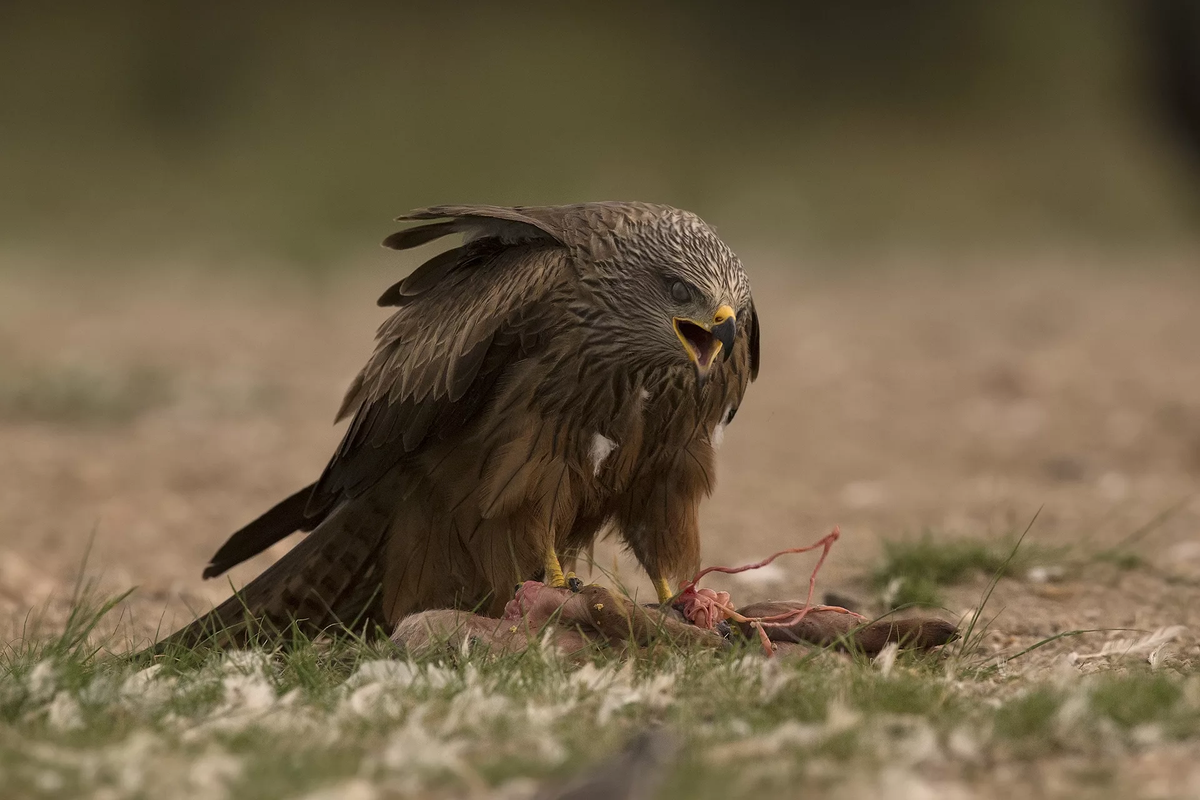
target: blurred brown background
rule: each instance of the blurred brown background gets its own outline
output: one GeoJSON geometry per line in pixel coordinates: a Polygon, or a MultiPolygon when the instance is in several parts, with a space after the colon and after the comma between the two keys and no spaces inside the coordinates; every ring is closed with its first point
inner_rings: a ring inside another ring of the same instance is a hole
{"type": "MultiPolygon", "coordinates": [[[[437,202],[547,203],[637,198],[691,208],[715,225],[748,265],[765,322],[764,371],[722,452],[722,486],[705,511],[708,561],[747,559],[842,523],[847,534],[828,580],[849,584],[883,539],[929,529],[940,535],[999,536],[1045,507],[1038,532],[1048,540],[1088,548],[1118,539],[1194,492],[1200,472],[1200,294],[1200,6],[1189,1],[891,2],[596,4],[3,4],[0,13],[0,602],[18,611],[63,588],[96,531],[90,565],[114,587],[141,584],[142,623],[220,598],[229,588],[199,582],[199,569],[226,534],[318,472],[340,434],[327,423],[383,315],[371,305],[378,291],[419,261],[377,248],[396,212],[437,202]]],[[[1200,573],[1200,512],[1185,503],[1147,546],[1157,563],[1200,573]]],[[[1174,617],[1192,589],[1145,574],[1122,614],[1174,617]]],[[[1057,613],[1065,621],[1101,603],[1083,581],[1057,613]]],[[[742,594],[793,588],[786,574],[742,594]]],[[[268,562],[261,558],[235,576],[240,582],[268,562]]]]}
{"type": "Polygon", "coordinates": [[[837,246],[977,244],[1014,246],[1031,242],[1154,243],[1194,237],[1200,160],[1186,145],[1197,146],[1197,9],[1189,0],[1063,2],[907,2],[842,3],[476,4],[415,3],[7,4],[0,10],[0,215],[0,244],[53,250],[69,259],[102,254],[138,262],[184,251],[234,258],[257,252],[284,262],[320,266],[362,251],[386,230],[389,214],[435,201],[556,202],[605,197],[651,198],[695,209],[735,238],[837,246]]]}

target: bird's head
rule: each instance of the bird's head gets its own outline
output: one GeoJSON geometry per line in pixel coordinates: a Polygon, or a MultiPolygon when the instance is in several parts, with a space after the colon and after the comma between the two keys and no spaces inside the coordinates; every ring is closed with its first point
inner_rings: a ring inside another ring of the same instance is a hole
{"type": "Polygon", "coordinates": [[[737,329],[737,312],[729,302],[724,302],[723,297],[700,289],[685,279],[670,276],[667,292],[671,305],[671,328],[682,348],[683,354],[694,367],[699,385],[703,386],[714,364],[718,359],[727,360],[732,353],[737,329]]]}
{"type": "MultiPolygon", "coordinates": [[[[642,225],[629,228],[615,245],[617,255],[611,272],[615,311],[626,319],[627,334],[635,339],[639,355],[654,366],[668,368],[692,367],[699,386],[703,387],[713,370],[732,356],[739,327],[756,326],[748,279],[738,258],[696,215],[674,209],[667,209],[642,225]]],[[[757,353],[752,354],[752,370],[757,371],[757,353]]]]}

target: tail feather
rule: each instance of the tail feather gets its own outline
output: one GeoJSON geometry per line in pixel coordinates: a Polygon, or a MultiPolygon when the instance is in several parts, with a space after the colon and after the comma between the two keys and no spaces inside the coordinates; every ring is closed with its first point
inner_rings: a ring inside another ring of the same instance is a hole
{"type": "Polygon", "coordinates": [[[235,595],[206,614],[153,646],[153,652],[162,653],[173,647],[193,647],[204,644],[222,647],[240,647],[255,639],[284,642],[294,632],[310,637],[333,628],[352,628],[362,632],[383,624],[381,554],[392,516],[386,505],[377,501],[378,493],[369,493],[336,508],[306,539],[235,595]]]}

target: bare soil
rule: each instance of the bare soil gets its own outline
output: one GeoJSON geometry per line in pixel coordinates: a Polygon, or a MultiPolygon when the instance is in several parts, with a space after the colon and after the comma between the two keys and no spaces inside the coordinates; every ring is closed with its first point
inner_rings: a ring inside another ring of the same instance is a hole
{"type": "MultiPolygon", "coordinates": [[[[935,536],[1002,537],[1020,532],[1041,508],[1029,541],[1061,551],[1067,570],[1055,580],[1005,579],[991,600],[988,648],[1012,651],[1060,631],[1082,628],[1154,628],[1200,623],[1200,498],[1194,499],[1200,477],[1200,275],[1184,258],[1102,264],[1078,255],[957,263],[838,264],[807,258],[803,270],[789,271],[790,258],[746,255],[764,327],[763,371],[724,440],[718,489],[703,511],[705,563],[737,564],[817,539],[838,523],[843,535],[821,575],[821,588],[873,600],[863,577],[878,560],[882,540],[932,531],[935,536]],[[1139,540],[1148,566],[1125,571],[1091,559],[1175,505],[1178,509],[1139,540]]],[[[35,274],[27,270],[0,271],[0,383],[23,388],[24,404],[0,406],[0,621],[19,627],[30,608],[63,609],[91,540],[86,569],[108,591],[139,587],[127,605],[136,638],[170,629],[229,593],[228,582],[200,580],[200,570],[228,533],[317,475],[342,433],[330,424],[344,388],[369,352],[374,328],[385,316],[372,301],[395,276],[356,268],[318,280],[263,269],[244,275],[186,270],[112,278],[100,272],[35,274]],[[160,377],[162,399],[123,415],[58,401],[57,411],[39,416],[36,399],[58,375],[122,377],[146,372],[160,377]]],[[[740,603],[771,597],[802,597],[812,560],[805,556],[742,579],[714,580],[740,603]]],[[[1043,666],[1067,652],[1097,650],[1106,634],[1056,641],[1028,663],[1043,666]]],[[[633,563],[602,546],[598,564],[647,592],[633,563]]],[[[973,608],[985,583],[983,579],[949,592],[952,614],[973,608]]],[[[234,571],[232,581],[240,586],[285,551],[290,541],[234,571]]],[[[1189,635],[1177,640],[1174,658],[1193,661],[1199,652],[1189,635]]]]}

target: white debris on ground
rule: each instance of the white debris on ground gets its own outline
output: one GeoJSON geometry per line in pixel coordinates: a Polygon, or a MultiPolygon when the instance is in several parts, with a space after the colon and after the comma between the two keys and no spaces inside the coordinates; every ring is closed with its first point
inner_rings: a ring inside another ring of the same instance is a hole
{"type": "Polygon", "coordinates": [[[1165,648],[1174,642],[1181,640],[1187,633],[1187,627],[1177,625],[1160,628],[1144,636],[1133,638],[1117,638],[1106,642],[1099,651],[1088,653],[1071,652],[1067,657],[1072,664],[1086,661],[1114,657],[1145,656],[1153,667],[1161,659],[1165,648]]]}
{"type": "MultiPolygon", "coordinates": [[[[859,668],[850,681],[873,681],[878,688],[934,685],[940,704],[979,699],[981,682],[921,673],[891,645],[867,669],[832,659],[828,670],[799,670],[795,662],[751,656],[704,666],[674,658],[649,669],[634,662],[570,666],[548,650],[532,649],[519,666],[422,664],[396,659],[366,660],[334,686],[315,689],[281,683],[282,664],[260,652],[229,652],[193,670],[171,673],[160,665],[119,675],[101,670],[88,680],[66,680],[51,659],[33,665],[20,677],[0,675],[0,700],[20,704],[25,720],[45,720],[45,735],[6,742],[21,760],[0,765],[0,779],[20,781],[44,794],[116,800],[153,796],[222,800],[261,793],[315,800],[337,797],[364,800],[401,795],[534,797],[541,777],[620,746],[632,731],[649,721],[666,721],[684,739],[684,751],[735,773],[748,764],[746,791],[788,784],[799,772],[819,785],[839,786],[839,794],[897,797],[971,797],[965,777],[982,765],[1003,761],[1013,745],[1000,722],[937,716],[935,706],[857,708],[842,682],[805,713],[782,718],[761,713],[806,691],[804,682],[859,668]],[[715,717],[695,712],[705,701],[727,702],[715,717]],[[741,712],[729,714],[729,697],[741,698],[741,712]],[[92,740],[74,738],[87,729],[102,731],[92,740]],[[862,768],[848,769],[847,753],[853,754],[862,768]]],[[[1184,637],[1178,625],[1138,637],[1112,639],[1099,650],[1064,656],[1044,679],[1015,692],[1000,689],[982,702],[984,708],[1036,706],[1039,692],[1057,692],[1042,735],[1059,747],[1132,753],[1168,739],[1169,731],[1156,720],[1120,728],[1099,708],[1097,675],[1084,675],[1081,666],[1102,661],[1163,663],[1165,648],[1184,637]]],[[[1191,678],[1176,704],[1200,716],[1200,678],[1191,678]]]]}
{"type": "Polygon", "coordinates": [[[1038,584],[1042,584],[1060,581],[1066,577],[1067,573],[1066,568],[1061,565],[1037,565],[1028,569],[1026,573],[1026,579],[1031,583],[1038,584]]]}

